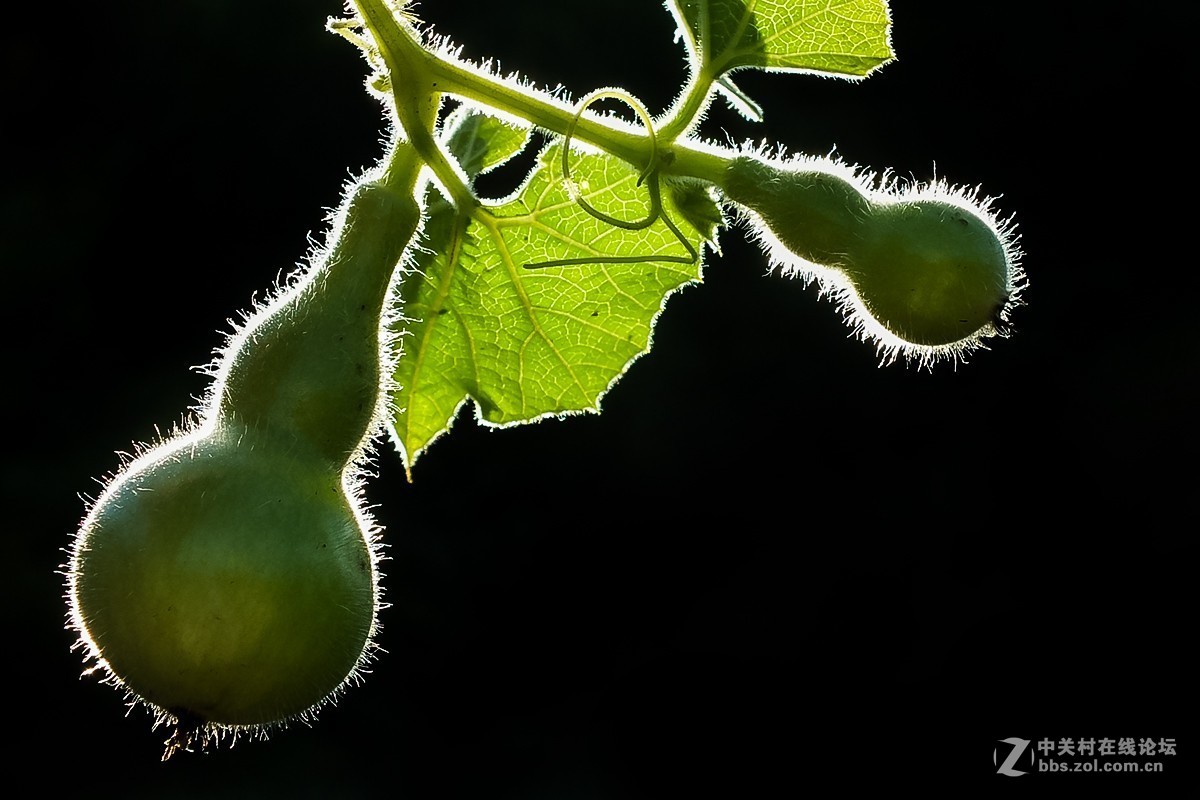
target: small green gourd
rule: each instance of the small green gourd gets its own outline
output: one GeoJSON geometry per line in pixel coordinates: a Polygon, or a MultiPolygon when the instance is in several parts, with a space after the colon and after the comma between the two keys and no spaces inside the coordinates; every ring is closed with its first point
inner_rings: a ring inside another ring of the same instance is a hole
{"type": "Polygon", "coordinates": [[[994,218],[988,200],[979,201],[974,194],[937,183],[925,187],[873,188],[864,177],[837,161],[806,158],[781,161],[749,154],[731,160],[719,187],[759,239],[777,266],[792,274],[819,281],[824,291],[839,298],[859,333],[875,338],[884,351],[894,356],[898,351],[925,361],[944,355],[955,357],[979,346],[985,337],[1004,333],[1004,326],[1025,284],[1012,227],[994,218]]]}

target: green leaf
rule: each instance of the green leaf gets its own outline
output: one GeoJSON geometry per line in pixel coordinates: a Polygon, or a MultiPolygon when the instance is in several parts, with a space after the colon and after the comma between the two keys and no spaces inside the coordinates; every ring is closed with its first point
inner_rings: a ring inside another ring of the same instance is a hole
{"type": "MultiPolygon", "coordinates": [[[[391,430],[409,469],[436,438],[447,430],[465,402],[473,401],[482,424],[501,426],[533,421],[544,417],[599,410],[601,398],[636,358],[650,350],[653,325],[669,294],[701,279],[703,247],[723,221],[710,190],[698,184],[663,184],[662,208],[690,244],[686,247],[661,216],[643,230],[627,230],[590,215],[571,195],[561,173],[561,142],[542,150],[536,167],[513,200],[485,206],[466,217],[441,200],[429,204],[423,251],[402,285],[401,354],[396,365],[391,430]],[[541,267],[544,262],[588,259],[588,263],[541,267]]],[[[652,211],[647,184],[639,185],[639,169],[605,153],[571,154],[571,177],[583,198],[598,212],[625,221],[643,220],[652,211]]]]}
{"type": "Polygon", "coordinates": [[[803,71],[858,77],[865,76],[894,57],[890,44],[890,16],[886,0],[672,0],[673,10],[687,44],[689,56],[698,72],[714,81],[730,71],[743,68],[756,68],[774,71],[803,71]]]}
{"type": "Polygon", "coordinates": [[[501,165],[522,151],[528,143],[530,131],[481,112],[469,106],[461,106],[446,118],[443,128],[448,148],[470,179],[485,173],[501,165]]]}

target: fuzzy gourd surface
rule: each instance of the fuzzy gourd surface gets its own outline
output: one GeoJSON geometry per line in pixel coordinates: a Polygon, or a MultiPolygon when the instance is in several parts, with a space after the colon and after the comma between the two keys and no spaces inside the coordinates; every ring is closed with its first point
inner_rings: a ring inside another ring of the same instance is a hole
{"type": "Polygon", "coordinates": [[[339,476],[303,457],[291,460],[235,440],[232,430],[191,443],[185,442],[124,479],[89,521],[88,544],[77,565],[76,600],[90,635],[112,671],[136,696],[173,714],[229,725],[270,723],[302,713],[337,688],[357,664],[373,627],[375,578],[367,542],[339,476]]]}
{"type": "Polygon", "coordinates": [[[303,277],[250,319],[218,361],[215,385],[199,425],[137,458],[111,481],[85,518],[72,552],[70,588],[73,623],[92,656],[123,688],[162,713],[197,724],[249,726],[279,722],[309,713],[342,688],[361,663],[375,627],[378,592],[369,518],[362,509],[353,478],[354,465],[374,429],[380,396],[382,317],[393,272],[417,226],[421,212],[411,197],[367,181],[355,189],[335,225],[332,245],[303,277]]]}
{"type": "Polygon", "coordinates": [[[337,241],[325,257],[322,267],[290,290],[290,297],[244,332],[243,345],[230,351],[226,373],[219,386],[218,415],[224,424],[239,424],[259,435],[283,436],[282,446],[305,446],[341,468],[360,444],[376,411],[380,390],[380,322],[391,274],[412,234],[420,213],[413,199],[368,182],[351,196],[337,241]]]}
{"type": "Polygon", "coordinates": [[[857,311],[866,313],[888,333],[904,343],[928,347],[948,346],[993,332],[1014,291],[1014,265],[1003,236],[983,211],[973,210],[964,196],[927,196],[871,190],[847,177],[825,170],[775,165],[748,156],[732,160],[721,185],[726,197],[746,213],[761,238],[787,268],[802,274],[813,274],[812,266],[834,270],[858,301],[857,311]]]}
{"type": "Polygon", "coordinates": [[[759,216],[762,221],[791,252],[811,263],[833,267],[843,262],[849,244],[857,235],[871,212],[870,203],[854,184],[837,175],[816,170],[785,172],[750,157],[741,157],[732,161],[726,170],[723,190],[729,199],[759,216]]]}
{"type": "Polygon", "coordinates": [[[870,313],[892,332],[906,341],[921,345],[941,345],[959,341],[994,323],[1010,295],[1009,265],[1002,242],[981,219],[956,204],[937,200],[916,200],[876,206],[870,224],[863,226],[860,237],[851,244],[845,272],[870,313]]]}

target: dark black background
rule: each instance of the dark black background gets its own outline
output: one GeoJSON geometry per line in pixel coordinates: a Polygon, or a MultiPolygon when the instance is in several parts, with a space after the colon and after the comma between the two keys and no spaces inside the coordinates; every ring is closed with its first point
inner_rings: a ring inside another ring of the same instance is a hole
{"type": "MultiPolygon", "coordinates": [[[[1184,696],[1194,679],[1186,622],[1184,532],[1195,528],[1195,365],[1189,177],[1194,152],[1177,127],[1180,78],[1169,58],[1184,32],[1163,21],[1097,14],[1094,5],[896,0],[893,42],[900,59],[864,82],[746,73],[738,82],[766,108],[767,122],[751,126],[717,101],[702,130],[709,137],[763,140],[917,178],[979,184],[1019,221],[1030,287],[1013,336],[957,367],[883,366],[810,288],[765,275],[764,257],[730,229],[703,282],[670,300],[649,353],[606,398],[604,414],[493,432],[465,417],[418,463],[411,486],[385,448],[369,493],[388,532],[381,657],[365,682],[317,720],[231,749],[159,763],[163,734],[111,689],[85,677],[63,621],[61,562],[88,495],[124,451],[178,422],[206,383],[190,366],[206,363],[236,314],[303,256],[345,180],[379,156],[380,108],[360,89],[365,67],[353,48],[322,30],[334,0],[91,4],[9,25],[2,50],[4,171],[0,241],[7,312],[6,502],[19,511],[6,527],[5,652],[13,776],[46,758],[46,784],[124,796],[341,797],[648,798],[800,791],[828,778],[840,786],[948,784],[967,792],[1096,787],[1112,777],[995,776],[993,745],[1002,737],[1179,737],[1182,751],[1167,770],[1188,773],[1184,696]]],[[[445,0],[418,11],[476,56],[578,96],[601,85],[622,85],[661,111],[685,78],[671,17],[654,2],[487,4],[445,0]]],[[[1166,781],[1141,775],[1131,786],[1153,795],[1166,781]]]]}

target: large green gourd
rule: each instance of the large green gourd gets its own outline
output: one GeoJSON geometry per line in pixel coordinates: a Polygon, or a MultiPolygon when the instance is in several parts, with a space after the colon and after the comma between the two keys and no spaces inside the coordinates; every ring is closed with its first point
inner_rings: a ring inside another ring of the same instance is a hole
{"type": "Polygon", "coordinates": [[[349,195],[333,226],[332,245],[301,278],[253,315],[217,361],[214,384],[198,424],[141,455],[112,479],[85,518],[72,551],[69,585],[72,621],[90,655],[127,691],[179,725],[207,731],[269,724],[308,715],[340,690],[367,656],[379,601],[372,524],[359,501],[355,471],[380,418],[384,313],[394,272],[421,219],[410,191],[391,188],[379,177],[361,182],[349,195]]]}

